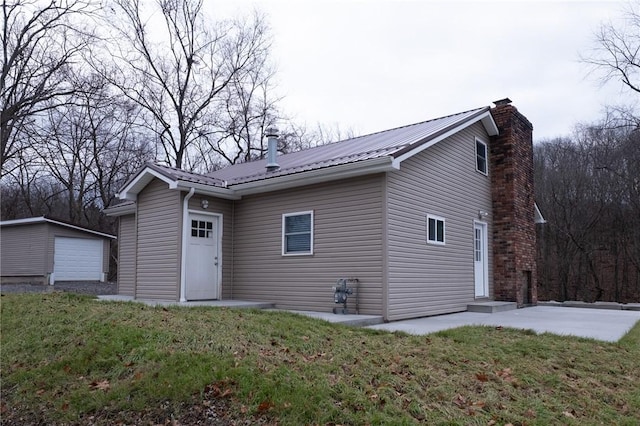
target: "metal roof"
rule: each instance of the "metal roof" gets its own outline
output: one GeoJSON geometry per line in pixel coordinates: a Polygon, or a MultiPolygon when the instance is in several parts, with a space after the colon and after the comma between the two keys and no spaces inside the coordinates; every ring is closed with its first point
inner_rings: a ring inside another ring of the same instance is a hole
{"type": "Polygon", "coordinates": [[[4,221],[0,221],[0,227],[4,227],[28,225],[34,224],[49,223],[60,226],[84,232],[107,238],[114,239],[118,238],[114,235],[91,229],[59,219],[55,219],[47,216],[40,216],[38,217],[33,217],[9,220],[4,221]]]}
{"type": "Polygon", "coordinates": [[[436,138],[446,132],[478,117],[489,111],[489,106],[475,109],[414,124],[357,137],[288,154],[278,155],[277,162],[280,166],[279,170],[267,171],[266,166],[266,159],[233,165],[205,175],[210,178],[215,178],[226,181],[228,185],[232,185],[329,167],[387,156],[394,158],[436,138]]]}
{"type": "MultiPolygon", "coordinates": [[[[195,189],[199,192],[230,199],[238,199],[244,194],[334,179],[366,173],[385,171],[395,168],[404,160],[474,123],[481,121],[489,135],[496,135],[498,130],[491,116],[489,107],[483,107],[422,122],[379,132],[278,156],[277,161],[279,168],[271,171],[266,169],[267,159],[233,165],[208,174],[200,174],[172,167],[148,163],[131,179],[125,185],[118,196],[122,199],[136,200],[138,194],[153,178],[159,178],[169,185],[169,189],[195,189]]],[[[127,214],[134,210],[125,206],[119,207],[115,206],[107,211],[112,215],[127,214]]]]}
{"type": "Polygon", "coordinates": [[[151,163],[147,163],[146,166],[174,181],[181,181],[201,184],[218,187],[225,188],[227,183],[223,180],[212,176],[187,171],[173,167],[151,163]]]}

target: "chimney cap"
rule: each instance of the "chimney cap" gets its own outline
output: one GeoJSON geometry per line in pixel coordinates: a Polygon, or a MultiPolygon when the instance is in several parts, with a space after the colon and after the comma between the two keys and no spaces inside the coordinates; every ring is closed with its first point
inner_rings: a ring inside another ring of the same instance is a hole
{"type": "Polygon", "coordinates": [[[278,137],[279,135],[279,131],[275,126],[271,126],[266,129],[265,130],[265,136],[268,137],[278,137]]]}
{"type": "Polygon", "coordinates": [[[512,103],[512,102],[508,97],[506,98],[495,101],[494,102],[495,106],[497,106],[508,105],[512,103]]]}

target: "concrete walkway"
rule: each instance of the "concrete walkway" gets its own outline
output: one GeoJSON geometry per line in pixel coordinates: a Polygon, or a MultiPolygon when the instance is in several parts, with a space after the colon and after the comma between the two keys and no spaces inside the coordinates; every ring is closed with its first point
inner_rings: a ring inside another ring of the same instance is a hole
{"type": "MultiPolygon", "coordinates": [[[[297,311],[290,310],[290,312],[338,324],[365,327],[393,332],[400,331],[417,335],[428,334],[467,325],[477,325],[498,326],[533,330],[538,333],[548,333],[577,336],[612,342],[616,342],[626,334],[640,318],[640,311],[615,309],[617,310],[556,306],[539,306],[494,313],[465,312],[384,323],[382,316],[370,315],[342,315],[325,312],[297,311]]],[[[234,300],[197,301],[189,302],[135,300],[131,297],[116,295],[100,295],[97,299],[105,301],[132,301],[153,306],[202,306],[263,309],[278,311],[272,304],[234,300]]]]}
{"type": "Polygon", "coordinates": [[[533,330],[538,333],[549,333],[582,337],[612,342],[619,341],[640,319],[640,311],[632,311],[546,306],[537,306],[503,312],[489,313],[464,312],[416,319],[397,321],[384,324],[369,326],[373,329],[391,331],[399,331],[419,335],[432,333],[443,330],[469,325],[477,325],[498,326],[533,330]]]}

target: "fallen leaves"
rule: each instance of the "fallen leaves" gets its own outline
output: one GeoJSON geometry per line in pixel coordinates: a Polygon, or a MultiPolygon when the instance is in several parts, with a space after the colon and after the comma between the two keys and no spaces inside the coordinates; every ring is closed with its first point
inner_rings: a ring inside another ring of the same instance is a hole
{"type": "Polygon", "coordinates": [[[206,385],[204,390],[206,394],[211,396],[215,398],[224,398],[229,396],[233,394],[233,390],[230,385],[230,382],[226,381],[221,381],[213,383],[206,385]]]}
{"type": "Polygon", "coordinates": [[[263,400],[258,406],[257,411],[259,414],[263,414],[268,411],[272,409],[275,405],[269,400],[263,400]]]}
{"type": "Polygon", "coordinates": [[[477,410],[482,410],[486,406],[485,402],[481,400],[475,401],[468,399],[461,394],[457,394],[453,401],[454,405],[458,406],[460,408],[465,410],[467,415],[472,416],[476,414],[477,410]]]}
{"type": "Polygon", "coordinates": [[[96,379],[96,381],[92,381],[89,385],[92,390],[101,390],[107,392],[110,388],[110,384],[108,380],[97,381],[96,379]]]}
{"type": "Polygon", "coordinates": [[[487,374],[483,373],[477,373],[476,376],[477,380],[481,382],[487,382],[489,379],[487,374]]]}
{"type": "Polygon", "coordinates": [[[495,372],[496,376],[502,379],[506,382],[516,385],[518,384],[518,379],[512,375],[512,369],[510,368],[505,368],[503,369],[495,372]]]}

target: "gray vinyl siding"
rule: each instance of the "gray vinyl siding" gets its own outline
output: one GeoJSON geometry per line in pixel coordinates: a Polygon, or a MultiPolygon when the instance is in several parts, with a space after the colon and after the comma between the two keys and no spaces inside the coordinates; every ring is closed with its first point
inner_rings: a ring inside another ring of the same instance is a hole
{"type": "Polygon", "coordinates": [[[399,171],[390,173],[387,178],[388,228],[388,320],[393,320],[461,311],[466,310],[467,303],[473,302],[475,297],[473,249],[473,228],[479,209],[491,213],[485,220],[488,224],[489,294],[492,294],[492,263],[491,195],[490,178],[476,171],[475,142],[476,135],[486,142],[490,141],[481,125],[478,123],[440,142],[403,162],[399,171]],[[432,214],[445,218],[445,246],[426,244],[426,214],[432,214]]]}
{"type": "MultiPolygon", "coordinates": [[[[382,212],[383,174],[246,197],[235,203],[234,234],[234,282],[233,299],[266,301],[276,304],[278,308],[330,312],[334,307],[332,287],[340,277],[354,277],[360,280],[359,309],[362,314],[382,314],[382,212]],[[314,211],[314,238],[313,255],[282,256],[282,214],[310,210],[314,211]]],[[[355,300],[351,299],[349,307],[354,307],[355,300]]]]}
{"type": "MultiPolygon", "coordinates": [[[[77,230],[67,228],[54,224],[48,223],[47,243],[46,245],[47,251],[46,255],[47,263],[47,272],[52,273],[54,269],[54,263],[55,237],[85,238],[83,239],[100,239],[93,235],[77,230]]],[[[110,239],[106,239],[102,239],[103,244],[102,253],[103,253],[102,268],[102,273],[109,273],[109,267],[110,245],[110,239]]]]}
{"type": "Polygon", "coordinates": [[[118,256],[118,276],[117,280],[118,288],[118,294],[135,297],[136,258],[136,218],[135,214],[120,216],[119,221],[118,256]]]}
{"type": "Polygon", "coordinates": [[[179,191],[169,189],[166,183],[154,178],[137,196],[137,239],[136,278],[136,297],[142,299],[171,300],[179,300],[181,233],[182,224],[181,213],[181,195],[179,191]]]}
{"type": "Polygon", "coordinates": [[[42,277],[46,276],[47,272],[47,226],[44,222],[40,224],[24,225],[7,227],[3,227],[0,232],[1,273],[3,277],[37,276],[42,277]]]}
{"type": "Polygon", "coordinates": [[[233,243],[233,201],[204,196],[196,194],[189,201],[189,210],[221,214],[223,222],[222,225],[222,251],[221,255],[222,275],[222,299],[233,299],[233,255],[232,251],[233,243]],[[207,209],[202,209],[200,201],[204,198],[210,203],[207,209]]]}
{"type": "Polygon", "coordinates": [[[65,237],[91,239],[97,239],[103,241],[103,251],[102,272],[107,273],[109,268],[110,239],[97,237],[89,233],[49,223],[36,223],[4,227],[1,231],[1,272],[3,277],[43,277],[42,283],[48,283],[48,276],[54,271],[54,261],[55,237],[65,237]]]}

